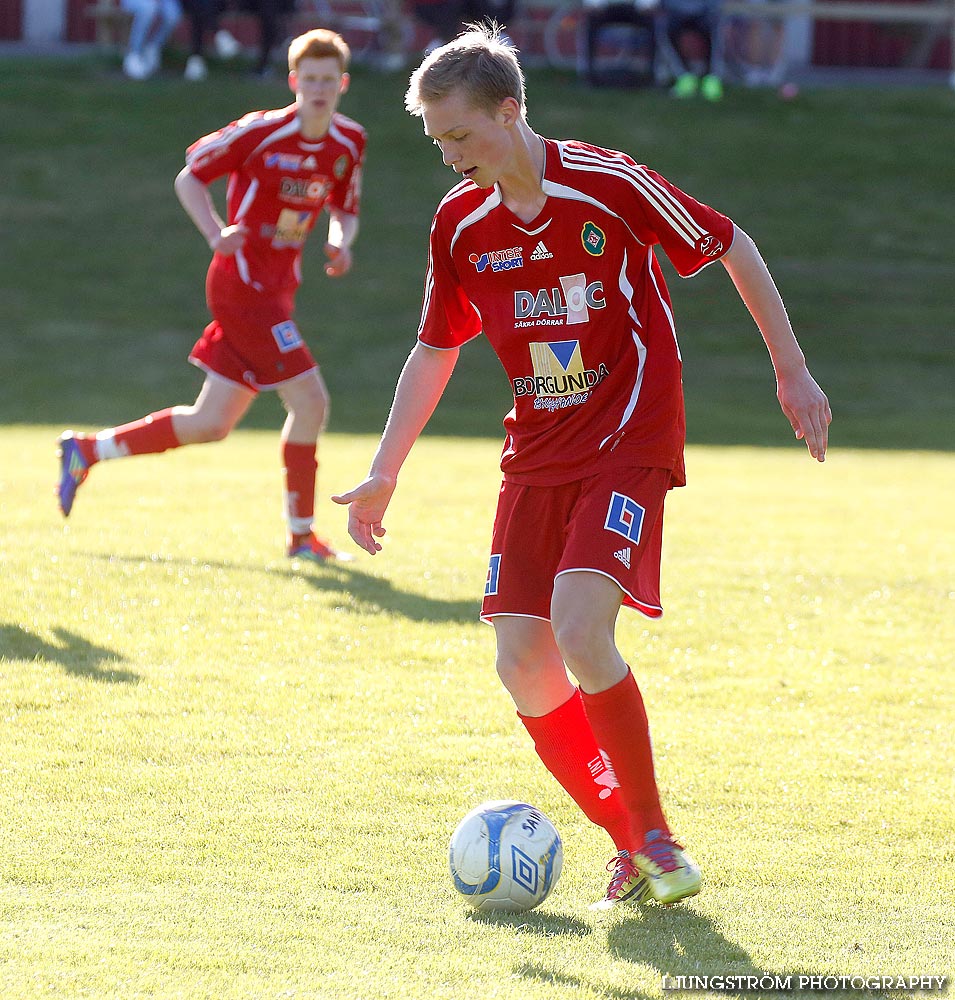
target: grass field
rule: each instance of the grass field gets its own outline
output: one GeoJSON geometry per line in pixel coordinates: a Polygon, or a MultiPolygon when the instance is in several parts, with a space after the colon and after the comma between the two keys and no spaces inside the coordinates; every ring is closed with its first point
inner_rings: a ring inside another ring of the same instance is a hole
{"type": "MultiPolygon", "coordinates": [[[[0,997],[394,1000],[659,1000],[663,975],[955,975],[955,685],[955,586],[952,291],[955,166],[948,150],[955,96],[944,91],[811,91],[788,105],[763,92],[732,92],[721,106],[673,105],[656,93],[587,91],[559,75],[531,75],[531,118],[541,131],[623,147],[738,219],[765,251],[835,415],[829,461],[812,463],[776,408],[767,358],[719,269],[673,287],[689,397],[689,486],[669,499],[662,623],[624,615],[617,635],[647,694],[661,783],[672,822],[705,870],[705,892],[685,906],[591,914],[586,907],[605,888],[609,840],[579,816],[539,764],[493,672],[493,632],[475,619],[486,565],[506,383],[481,347],[466,351],[447,397],[404,472],[383,555],[316,569],[283,558],[276,402],[264,399],[227,443],[96,468],[67,524],[56,512],[54,442],[63,426],[102,427],[193,396],[199,381],[183,360],[203,322],[204,249],[170,190],[187,142],[251,107],[282,104],[283,89],[217,73],[198,89],[170,76],[136,89],[97,59],[60,63],[0,60],[0,295],[2,299],[0,426],[0,997]],[[457,819],[483,798],[527,797],[553,817],[565,840],[564,875],[541,910],[517,917],[473,917],[452,891],[444,852],[457,819]]],[[[300,300],[300,323],[321,357],[333,397],[332,432],[323,445],[320,520],[345,547],[344,514],[325,498],[363,477],[417,322],[428,219],[449,178],[416,123],[399,112],[403,80],[357,73],[345,107],[371,131],[364,224],[355,271],[339,285],[322,279],[315,252],[300,300]]]]}
{"type": "MultiPolygon", "coordinates": [[[[952,442],[952,375],[955,371],[951,279],[955,266],[955,160],[949,155],[955,94],[944,90],[821,90],[783,104],[769,91],[732,91],[723,104],[673,102],[649,91],[589,91],[561,75],[534,73],[529,80],[530,119],[545,135],[575,135],[632,152],[693,194],[730,214],[757,240],[779,284],[814,372],[833,400],[835,445],[948,449],[952,442]]],[[[200,89],[172,76],[135,88],[111,65],[0,60],[0,130],[5,182],[0,191],[0,288],[8,331],[0,337],[0,366],[18,372],[18,389],[0,396],[0,422],[108,425],[195,396],[198,379],[182,361],[206,320],[202,279],[209,254],[173,195],[172,184],[189,142],[255,106],[282,106],[290,97],[283,85],[214,74],[200,89]]],[[[319,246],[309,247],[299,305],[299,323],[320,357],[334,399],[332,430],[375,433],[383,424],[397,373],[417,330],[429,218],[453,179],[415,121],[401,110],[404,79],[357,72],[342,108],[370,130],[362,228],[353,273],[337,284],[321,275],[319,246]]],[[[674,278],[672,287],[684,358],[690,440],[701,443],[777,444],[781,417],[766,402],[771,374],[756,331],[720,267],[687,281],[674,278]]],[[[495,359],[476,344],[468,350],[433,427],[442,433],[496,436],[508,389],[495,359]]],[[[247,427],[276,426],[278,408],[262,404],[249,416],[247,427]]]]}
{"type": "MultiPolygon", "coordinates": [[[[51,493],[53,427],[8,430],[0,440],[0,467],[19,471],[0,491],[4,577],[0,613],[4,817],[0,824],[0,996],[9,997],[367,998],[657,998],[663,974],[952,974],[953,859],[953,541],[944,504],[955,488],[953,456],[842,452],[819,468],[797,450],[693,448],[691,487],[672,496],[663,623],[623,616],[618,639],[640,675],[653,723],[660,778],[672,820],[705,868],[706,891],[686,907],[591,915],[586,906],[603,888],[610,840],[580,817],[540,766],[493,673],[491,630],[475,621],[497,479],[493,442],[428,438],[412,457],[392,512],[386,553],[318,570],[286,562],[278,520],[264,516],[278,501],[274,435],[246,431],[222,445],[100,467],[84,487],[67,527],[56,520],[51,493]],[[493,797],[528,798],[551,814],[566,840],[565,874],[541,911],[518,917],[473,917],[452,890],[444,856],[451,829],[472,804],[493,797]]],[[[323,494],[351,484],[363,471],[374,440],[333,435],[327,443],[323,494]]],[[[321,513],[344,544],[343,518],[326,500],[321,513]]]]}

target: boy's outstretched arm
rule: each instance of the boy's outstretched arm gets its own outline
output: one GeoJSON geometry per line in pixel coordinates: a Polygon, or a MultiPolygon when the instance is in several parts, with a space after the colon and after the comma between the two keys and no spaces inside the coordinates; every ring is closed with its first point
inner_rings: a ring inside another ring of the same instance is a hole
{"type": "Polygon", "coordinates": [[[246,227],[242,224],[226,226],[216,211],[207,187],[193,175],[187,165],[182,169],[176,178],[174,186],[178,199],[189,216],[212,250],[226,256],[231,256],[243,247],[247,232],[246,227]]]}
{"type": "Polygon", "coordinates": [[[798,439],[804,439],[811,455],[821,463],[825,460],[831,411],[827,397],[812,377],[791,326],[785,307],[769,271],[753,241],[744,231],[736,227],[734,243],[721,260],[741,297],[755,320],[772,359],[777,381],[777,398],[798,439]]]}
{"type": "Polygon", "coordinates": [[[391,410],[367,478],[352,490],[332,497],[333,502],[349,506],[348,531],[354,542],[373,555],[383,547],[377,540],[387,533],[381,522],[396,487],[399,472],[413,445],[429,420],[446,387],[458,358],[459,350],[437,350],[418,343],[409,355],[398,381],[391,410]]]}

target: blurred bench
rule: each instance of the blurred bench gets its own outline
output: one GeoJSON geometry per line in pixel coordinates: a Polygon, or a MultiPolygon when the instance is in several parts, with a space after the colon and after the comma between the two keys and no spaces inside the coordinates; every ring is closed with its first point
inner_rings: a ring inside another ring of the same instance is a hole
{"type": "Polygon", "coordinates": [[[872,0],[724,0],[721,9],[723,14],[751,19],[784,20],[799,17],[809,17],[815,22],[855,22],[910,26],[917,34],[918,40],[907,60],[910,69],[926,63],[934,43],[947,36],[951,54],[950,85],[955,89],[955,0],[913,0],[872,2],[872,0]]]}
{"type": "MultiPolygon", "coordinates": [[[[94,43],[105,49],[124,48],[133,16],[122,10],[118,0],[91,0],[84,9],[85,16],[94,23],[94,43]]],[[[238,4],[230,4],[219,15],[219,25],[229,30],[245,47],[254,48],[258,43],[260,27],[258,17],[238,4]]],[[[294,11],[283,18],[283,22],[289,35],[294,35],[314,27],[322,26],[325,22],[307,2],[299,0],[294,11]]],[[[188,17],[184,15],[172,38],[185,44],[188,38],[188,17]]],[[[354,19],[345,18],[345,24],[354,19]]]]}
{"type": "Polygon", "coordinates": [[[812,0],[725,0],[721,7],[723,13],[739,15],[748,13],[771,18],[787,18],[797,16],[809,16],[821,20],[856,20],[890,22],[929,23],[947,23],[955,19],[955,5],[949,0],[934,0],[930,2],[869,2],[865,0],[835,0],[837,2],[812,0]]]}

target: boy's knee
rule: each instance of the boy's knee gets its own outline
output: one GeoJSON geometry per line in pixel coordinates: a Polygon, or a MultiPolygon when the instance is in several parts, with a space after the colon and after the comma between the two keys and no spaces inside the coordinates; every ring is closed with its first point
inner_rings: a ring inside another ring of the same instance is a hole
{"type": "Polygon", "coordinates": [[[230,424],[214,424],[204,429],[204,440],[208,442],[216,442],[224,440],[229,434],[232,428],[230,424]]]}
{"type": "Polygon", "coordinates": [[[233,427],[233,422],[224,419],[216,420],[199,420],[190,422],[183,436],[187,436],[193,443],[210,443],[224,440],[229,434],[233,427]]]}
{"type": "Polygon", "coordinates": [[[595,658],[603,645],[600,634],[603,630],[598,630],[593,623],[584,618],[576,616],[568,620],[556,621],[553,624],[555,640],[563,658],[566,663],[585,663],[595,658]]]}
{"type": "Polygon", "coordinates": [[[518,658],[503,655],[498,653],[495,664],[496,670],[499,677],[504,686],[509,689],[526,669],[526,664],[518,658]]]}
{"type": "Polygon", "coordinates": [[[330,412],[330,399],[327,392],[321,383],[316,383],[310,391],[297,394],[294,398],[287,398],[283,400],[290,415],[295,419],[323,431],[327,424],[330,412]]]}
{"type": "Polygon", "coordinates": [[[540,659],[530,655],[524,655],[503,654],[499,652],[496,661],[496,670],[501,681],[507,690],[513,692],[522,691],[533,687],[546,665],[542,663],[540,659]]]}

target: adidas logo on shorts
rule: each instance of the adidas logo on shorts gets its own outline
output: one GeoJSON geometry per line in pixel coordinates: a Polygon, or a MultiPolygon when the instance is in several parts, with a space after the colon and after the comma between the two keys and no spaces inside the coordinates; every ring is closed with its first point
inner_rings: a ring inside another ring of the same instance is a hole
{"type": "Polygon", "coordinates": [[[548,251],[543,241],[540,241],[530,256],[530,260],[541,260],[553,258],[553,254],[548,251]]]}
{"type": "Polygon", "coordinates": [[[615,552],[614,553],[614,557],[618,560],[629,570],[631,566],[631,550],[628,548],[624,548],[615,552]]]}

